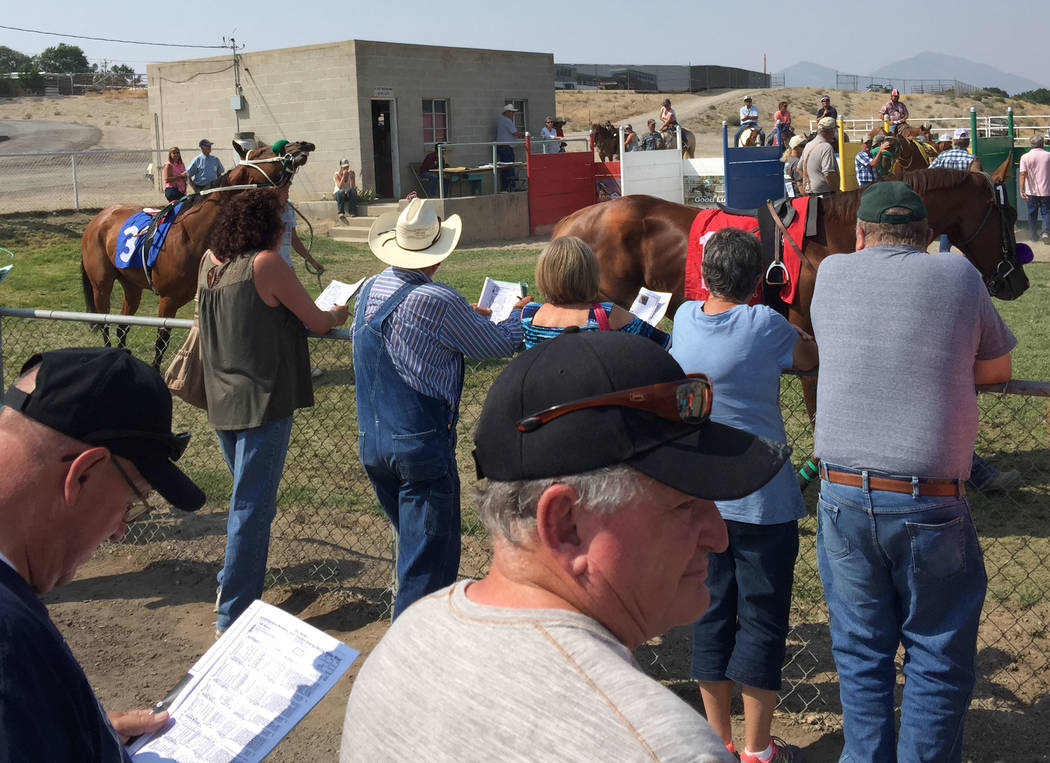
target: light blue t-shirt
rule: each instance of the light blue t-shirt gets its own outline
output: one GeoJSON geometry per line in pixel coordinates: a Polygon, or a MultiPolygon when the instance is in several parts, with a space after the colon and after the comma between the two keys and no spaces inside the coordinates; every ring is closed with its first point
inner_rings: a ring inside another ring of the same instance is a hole
{"type": "MultiPolygon", "coordinates": [[[[796,330],[779,314],[764,305],[735,307],[719,314],[709,315],[702,311],[703,301],[689,301],[682,304],[675,316],[670,353],[687,373],[703,372],[710,377],[713,385],[712,420],[779,442],[787,442],[780,406],[780,371],[793,366],[793,349],[798,337],[796,330]]],[[[787,461],[771,481],[754,493],[737,500],[715,502],[724,519],[764,525],[783,523],[804,517],[805,509],[791,462],[787,461]]]]}

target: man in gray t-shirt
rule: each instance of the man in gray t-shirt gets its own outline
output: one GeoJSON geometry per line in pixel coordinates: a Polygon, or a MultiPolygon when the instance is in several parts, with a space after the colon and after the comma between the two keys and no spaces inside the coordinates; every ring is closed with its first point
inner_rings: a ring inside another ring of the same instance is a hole
{"type": "Polygon", "coordinates": [[[856,253],[831,255],[820,264],[810,311],[820,355],[815,441],[822,479],[818,516],[818,565],[826,596],[844,720],[844,759],[960,761],[963,722],[975,681],[976,635],[988,578],[964,493],[978,422],[974,385],[1008,381],[1015,338],[998,314],[976,269],[960,255],[925,252],[932,238],[922,199],[904,183],[883,181],[869,186],[860,199],[856,253]],[[899,643],[905,646],[906,675],[898,735],[894,730],[895,658],[899,643]]]}
{"type": "Polygon", "coordinates": [[[690,622],[705,610],[710,598],[705,584],[708,552],[727,548],[726,528],[712,500],[741,497],[763,486],[786,460],[790,448],[708,420],[712,391],[706,378],[687,377],[672,356],[647,339],[615,332],[568,333],[530,349],[509,363],[490,389],[475,435],[475,463],[483,483],[478,510],[493,538],[493,567],[481,581],[463,581],[417,601],[401,614],[364,664],[353,686],[344,722],[340,760],[484,760],[733,761],[725,743],[697,712],[638,668],[631,650],[674,625],[690,622]]]}

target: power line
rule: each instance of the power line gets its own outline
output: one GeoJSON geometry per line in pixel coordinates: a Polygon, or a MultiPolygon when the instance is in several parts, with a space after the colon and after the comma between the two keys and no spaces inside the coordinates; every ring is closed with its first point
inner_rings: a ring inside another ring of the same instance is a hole
{"type": "Polygon", "coordinates": [[[158,46],[188,48],[211,49],[224,49],[230,47],[229,45],[211,45],[185,44],[145,41],[135,41],[93,36],[59,33],[4,25],[0,25],[1,29],[63,37],[130,44],[158,46]]]}

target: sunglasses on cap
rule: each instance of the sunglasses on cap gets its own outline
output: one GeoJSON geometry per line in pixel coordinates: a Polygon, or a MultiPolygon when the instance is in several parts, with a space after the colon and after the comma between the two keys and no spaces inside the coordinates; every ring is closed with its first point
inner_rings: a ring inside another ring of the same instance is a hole
{"type": "Polygon", "coordinates": [[[167,457],[172,461],[177,461],[183,455],[191,439],[191,432],[186,432],[167,434],[129,430],[101,430],[76,438],[86,442],[101,444],[115,440],[137,439],[158,443],[167,451],[167,457]]]}
{"type": "Polygon", "coordinates": [[[522,432],[531,432],[563,415],[587,408],[610,406],[636,409],[652,413],[672,422],[683,422],[687,424],[698,424],[706,422],[709,418],[712,404],[712,386],[708,376],[701,373],[687,374],[685,379],[676,380],[607,393],[553,406],[519,420],[515,426],[522,432]]]}

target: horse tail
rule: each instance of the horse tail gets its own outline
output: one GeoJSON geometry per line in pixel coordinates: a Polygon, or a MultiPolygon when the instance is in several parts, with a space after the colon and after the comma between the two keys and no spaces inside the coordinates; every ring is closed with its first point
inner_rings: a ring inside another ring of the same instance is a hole
{"type": "MultiPolygon", "coordinates": [[[[85,299],[86,311],[90,313],[98,313],[94,298],[94,291],[82,260],[81,269],[82,287],[85,299]]],[[[95,323],[91,323],[90,328],[94,331],[101,330],[103,324],[95,323]]]]}

